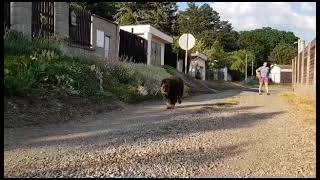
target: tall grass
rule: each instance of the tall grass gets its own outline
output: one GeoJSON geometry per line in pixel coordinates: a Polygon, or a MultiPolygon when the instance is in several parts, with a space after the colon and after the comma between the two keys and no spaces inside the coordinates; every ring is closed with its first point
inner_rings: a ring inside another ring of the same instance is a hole
{"type": "Polygon", "coordinates": [[[316,101],[307,97],[295,94],[296,93],[285,93],[281,94],[281,97],[286,101],[291,104],[296,111],[302,111],[304,114],[304,118],[305,122],[312,124],[310,125],[315,125],[316,121],[316,101]]]}
{"type": "Polygon", "coordinates": [[[63,55],[59,48],[59,42],[51,39],[39,39],[31,40],[21,33],[13,32],[9,32],[5,34],[4,41],[5,58],[4,63],[5,79],[5,95],[14,95],[23,94],[26,92],[63,92],[71,95],[80,96],[99,96],[109,92],[115,95],[121,100],[125,102],[138,102],[146,99],[162,97],[159,90],[161,80],[171,76],[166,70],[160,67],[117,61],[99,62],[94,60],[82,58],[74,58],[63,55]]]}

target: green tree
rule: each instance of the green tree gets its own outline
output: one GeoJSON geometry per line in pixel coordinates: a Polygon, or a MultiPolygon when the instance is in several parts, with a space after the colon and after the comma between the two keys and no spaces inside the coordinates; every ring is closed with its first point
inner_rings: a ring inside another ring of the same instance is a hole
{"type": "Polygon", "coordinates": [[[255,57],[253,53],[247,50],[240,50],[232,52],[228,58],[230,58],[232,61],[230,68],[231,70],[235,70],[241,72],[243,74],[245,73],[246,59],[247,57],[247,61],[248,69],[246,70],[249,70],[250,65],[252,61],[255,61],[255,57]]]}
{"type": "Polygon", "coordinates": [[[114,17],[120,25],[125,25],[150,24],[156,28],[170,35],[177,35],[176,16],[177,6],[175,2],[142,2],[144,3],[138,2],[124,2],[119,5],[118,13],[114,17]]]}
{"type": "Polygon", "coordinates": [[[272,51],[269,57],[269,61],[276,64],[291,64],[291,60],[296,56],[297,50],[292,45],[284,43],[279,43],[272,51]]]}
{"type": "Polygon", "coordinates": [[[292,44],[293,45],[295,41],[297,41],[298,38],[291,32],[280,31],[269,27],[265,27],[261,29],[257,29],[250,31],[244,31],[240,32],[239,41],[240,48],[249,50],[255,54],[257,64],[261,64],[267,60],[272,50],[280,43],[292,44]]]}
{"type": "Polygon", "coordinates": [[[220,68],[229,67],[230,65],[230,63],[228,59],[228,54],[224,51],[222,46],[217,42],[215,42],[213,46],[210,47],[212,48],[208,48],[202,51],[203,53],[207,55],[208,59],[207,63],[208,65],[208,69],[220,68]]]}
{"type": "Polygon", "coordinates": [[[113,21],[115,20],[114,17],[116,14],[119,8],[119,3],[115,2],[97,2],[85,1],[83,2],[71,2],[71,5],[76,6],[79,8],[84,8],[87,10],[91,11],[91,13],[96,14],[100,16],[113,21]]]}
{"type": "Polygon", "coordinates": [[[201,40],[209,50],[217,40],[226,52],[228,52],[239,49],[237,45],[238,39],[238,34],[235,30],[234,32],[232,26],[228,21],[220,21],[219,13],[215,11],[206,3],[199,7],[194,4],[196,3],[188,3],[188,7],[184,12],[179,12],[178,23],[180,34],[186,33],[190,33],[194,35],[196,39],[201,40]]]}

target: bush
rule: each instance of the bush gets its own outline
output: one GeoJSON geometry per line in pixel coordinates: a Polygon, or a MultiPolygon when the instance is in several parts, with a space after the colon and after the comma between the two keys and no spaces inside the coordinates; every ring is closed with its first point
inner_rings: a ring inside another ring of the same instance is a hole
{"type": "Polygon", "coordinates": [[[34,55],[29,57],[25,55],[19,56],[6,56],[4,64],[5,74],[4,78],[5,82],[5,93],[8,95],[13,95],[22,93],[29,90],[41,90],[45,91],[56,90],[60,90],[67,93],[83,96],[92,96],[99,92],[99,81],[91,71],[88,65],[80,63],[70,58],[66,57],[54,56],[53,53],[47,52],[48,56],[43,54],[47,53],[38,53],[38,55],[34,55]]]}
{"type": "Polygon", "coordinates": [[[148,95],[155,96],[159,95],[159,88],[161,80],[170,76],[163,68],[159,67],[152,66],[148,66],[144,64],[127,63],[121,62],[110,62],[106,64],[106,73],[108,73],[111,75],[108,77],[113,77],[114,81],[116,81],[121,84],[126,84],[130,85],[134,87],[137,94],[141,95],[137,89],[140,87],[144,87],[148,92],[148,95]]]}
{"type": "Polygon", "coordinates": [[[34,92],[38,93],[49,92],[57,92],[66,93],[70,95],[83,96],[102,96],[110,92],[117,96],[122,101],[131,103],[153,98],[157,98],[161,97],[159,90],[161,80],[171,76],[163,68],[141,64],[127,63],[118,61],[105,63],[82,58],[73,58],[64,56],[59,49],[59,45],[56,40],[48,39],[35,39],[31,41],[22,33],[14,32],[7,32],[4,38],[4,46],[5,54],[4,67],[5,75],[4,79],[5,83],[5,95],[14,95],[23,94],[27,92],[34,92]]]}
{"type": "Polygon", "coordinates": [[[10,55],[30,55],[37,51],[46,50],[54,51],[56,53],[60,55],[62,54],[58,44],[58,41],[52,38],[50,39],[44,39],[40,38],[31,40],[25,35],[21,32],[9,31],[10,32],[5,32],[4,39],[4,52],[5,56],[10,55]]]}

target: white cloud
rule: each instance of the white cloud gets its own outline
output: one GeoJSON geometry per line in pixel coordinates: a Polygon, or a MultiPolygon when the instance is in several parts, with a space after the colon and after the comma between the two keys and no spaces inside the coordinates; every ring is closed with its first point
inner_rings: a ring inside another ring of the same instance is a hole
{"type": "MultiPolygon", "coordinates": [[[[315,36],[316,28],[316,10],[315,3],[311,2],[267,2],[215,2],[213,3],[209,3],[213,9],[219,12],[221,19],[230,21],[235,29],[236,30],[250,30],[267,26],[281,30],[290,31],[294,32],[298,36],[302,38],[311,37],[312,35],[315,36]]],[[[311,39],[305,39],[308,41],[311,39]]]]}

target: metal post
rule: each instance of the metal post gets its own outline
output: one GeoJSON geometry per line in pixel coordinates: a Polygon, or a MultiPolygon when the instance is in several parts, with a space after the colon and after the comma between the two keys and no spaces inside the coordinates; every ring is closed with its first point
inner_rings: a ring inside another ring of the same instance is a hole
{"type": "Polygon", "coordinates": [[[187,74],[187,63],[188,49],[188,38],[189,34],[187,34],[187,46],[185,56],[185,74],[187,74]]]}
{"type": "Polygon", "coordinates": [[[245,82],[247,82],[247,53],[246,55],[246,60],[245,73],[245,82]]]}
{"type": "Polygon", "coordinates": [[[252,78],[253,76],[253,58],[252,60],[252,78]]]}

